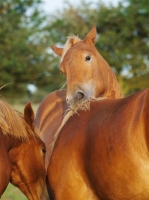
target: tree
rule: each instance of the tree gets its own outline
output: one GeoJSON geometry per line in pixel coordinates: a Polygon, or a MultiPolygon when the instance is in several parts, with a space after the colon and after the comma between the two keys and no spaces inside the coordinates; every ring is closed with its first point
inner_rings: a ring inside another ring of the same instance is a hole
{"type": "Polygon", "coordinates": [[[3,96],[10,98],[16,96],[20,96],[27,92],[27,84],[30,83],[40,86],[47,84],[49,76],[47,75],[49,70],[49,55],[47,51],[48,45],[46,34],[46,25],[44,25],[46,18],[43,13],[39,10],[39,6],[42,0],[2,0],[0,3],[0,61],[1,59],[0,68],[1,75],[0,82],[0,86],[13,82],[13,83],[5,87],[0,91],[3,96]],[[42,82],[41,80],[41,76],[43,76],[42,82]]]}
{"type": "Polygon", "coordinates": [[[111,9],[104,8],[104,12],[100,11],[98,18],[101,22],[98,27],[98,29],[100,32],[100,41],[99,48],[101,47],[104,56],[108,58],[109,55],[109,64],[113,67],[116,74],[121,85],[122,90],[124,95],[127,95],[138,91],[145,88],[149,86],[149,72],[148,59],[149,61],[148,52],[148,45],[146,42],[149,38],[149,24],[147,19],[149,15],[149,9],[144,5],[147,5],[147,1],[127,1],[123,0],[116,8],[109,8],[111,9]],[[104,13],[104,17],[102,14],[104,13]]]}

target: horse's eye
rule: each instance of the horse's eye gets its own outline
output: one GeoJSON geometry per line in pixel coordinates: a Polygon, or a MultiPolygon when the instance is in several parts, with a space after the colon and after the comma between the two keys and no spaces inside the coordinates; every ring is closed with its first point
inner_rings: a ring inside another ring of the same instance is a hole
{"type": "Polygon", "coordinates": [[[88,61],[91,59],[91,55],[90,57],[89,55],[85,57],[85,60],[88,61]]]}

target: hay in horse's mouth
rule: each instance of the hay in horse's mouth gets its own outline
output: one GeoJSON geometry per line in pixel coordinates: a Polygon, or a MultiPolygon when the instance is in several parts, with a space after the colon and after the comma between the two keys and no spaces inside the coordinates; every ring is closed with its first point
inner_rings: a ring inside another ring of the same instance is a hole
{"type": "Polygon", "coordinates": [[[90,104],[91,100],[86,100],[84,101],[80,102],[82,103],[71,105],[69,105],[68,109],[65,111],[64,116],[65,118],[65,116],[68,112],[72,111],[72,116],[74,114],[78,114],[78,111],[81,110],[85,111],[90,110],[90,104]]]}
{"type": "Polygon", "coordinates": [[[73,116],[73,114],[78,114],[78,112],[79,110],[88,111],[90,110],[90,103],[93,101],[99,101],[107,98],[105,97],[96,97],[98,98],[95,97],[93,98],[91,98],[83,101],[78,104],[70,105],[69,106],[67,110],[65,111],[64,116],[65,118],[65,116],[68,112],[73,111],[71,112],[73,116]]]}

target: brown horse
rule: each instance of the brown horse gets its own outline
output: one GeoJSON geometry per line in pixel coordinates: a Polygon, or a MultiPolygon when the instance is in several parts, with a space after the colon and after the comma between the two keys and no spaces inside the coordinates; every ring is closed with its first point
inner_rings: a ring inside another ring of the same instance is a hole
{"type": "Polygon", "coordinates": [[[68,103],[71,110],[73,111],[77,111],[77,109],[88,109],[88,104],[86,108],[86,104],[91,99],[110,97],[117,98],[121,96],[120,88],[115,76],[107,62],[104,59],[99,53],[94,46],[95,41],[96,37],[96,29],[94,25],[91,30],[83,40],[75,36],[69,38],[66,43],[64,49],[62,48],[52,47],[55,52],[59,55],[62,56],[60,70],[66,74],[67,80],[67,90],[58,90],[48,95],[41,103],[39,107],[36,115],[36,119],[35,123],[41,131],[41,136],[46,145],[47,150],[46,159],[46,167],[50,159],[51,154],[51,150],[50,145],[55,140],[54,136],[61,124],[66,110],[68,109],[67,103],[68,103]],[[67,94],[67,102],[65,100],[66,98],[66,92],[67,94]],[[82,99],[78,97],[84,96],[82,99]],[[83,106],[85,103],[85,108],[83,106]],[[49,126],[51,128],[49,131],[49,126]]]}
{"type": "MultiPolygon", "coordinates": [[[[53,199],[58,200],[62,200],[66,199],[73,200],[131,200],[149,200],[149,88],[128,97],[119,99],[106,99],[102,101],[97,101],[91,102],[91,106],[90,111],[80,111],[69,119],[63,128],[56,142],[48,168],[48,178],[53,196],[53,199]]],[[[51,127],[49,126],[49,132],[51,127]]]]}
{"type": "Polygon", "coordinates": [[[45,200],[49,199],[46,186],[46,181],[45,158],[45,145],[41,140],[38,135],[38,131],[36,129],[34,125],[34,113],[29,102],[25,107],[24,112],[24,116],[20,113],[12,108],[9,104],[4,101],[0,100],[0,154],[1,152],[0,161],[0,197],[8,185],[9,181],[16,186],[26,195],[29,200],[38,200],[45,199],[45,200]]]}
{"type": "Polygon", "coordinates": [[[64,48],[59,48],[52,46],[53,51],[58,55],[61,56],[60,71],[66,75],[67,91],[66,100],[71,109],[75,110],[81,104],[91,99],[107,97],[117,98],[121,97],[121,93],[119,85],[115,76],[113,72],[108,64],[102,56],[98,52],[94,45],[96,40],[96,28],[94,25],[90,31],[83,40],[75,36],[69,37],[66,43],[64,48]]]}

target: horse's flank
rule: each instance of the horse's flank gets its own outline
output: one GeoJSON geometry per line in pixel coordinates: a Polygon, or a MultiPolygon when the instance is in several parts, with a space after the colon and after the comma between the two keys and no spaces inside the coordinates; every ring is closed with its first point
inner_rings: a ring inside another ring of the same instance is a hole
{"type": "Polygon", "coordinates": [[[29,125],[26,122],[21,112],[15,110],[6,102],[2,100],[0,100],[0,126],[4,135],[5,136],[10,135],[16,138],[26,141],[28,141],[29,136],[34,137],[36,133],[38,136],[38,130],[34,130],[34,132],[29,125]]]}

